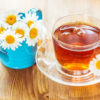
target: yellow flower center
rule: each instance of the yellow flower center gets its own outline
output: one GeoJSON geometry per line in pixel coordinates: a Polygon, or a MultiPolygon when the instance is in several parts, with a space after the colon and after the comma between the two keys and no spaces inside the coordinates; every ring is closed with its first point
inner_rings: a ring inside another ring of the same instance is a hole
{"type": "Polygon", "coordinates": [[[27,22],[28,27],[30,28],[31,25],[35,23],[34,22],[30,20],[27,22]]]}
{"type": "Polygon", "coordinates": [[[99,59],[96,63],[96,68],[100,70],[100,61],[99,59]]]}
{"type": "Polygon", "coordinates": [[[23,29],[16,29],[15,35],[16,34],[18,34],[23,35],[19,38],[25,37],[24,36],[25,33],[23,29]]]}
{"type": "Polygon", "coordinates": [[[9,25],[13,25],[16,21],[16,16],[14,15],[10,15],[6,17],[6,21],[9,25]]]}
{"type": "Polygon", "coordinates": [[[11,35],[6,36],[6,39],[5,39],[8,44],[13,44],[15,42],[15,38],[11,35]]]}
{"type": "Polygon", "coordinates": [[[38,34],[38,30],[35,28],[33,28],[31,29],[29,35],[30,33],[30,38],[32,39],[36,38],[38,34]]]}
{"type": "Polygon", "coordinates": [[[43,41],[38,39],[37,44],[37,46],[40,46],[41,45],[43,41]]]}
{"type": "Polygon", "coordinates": [[[5,28],[4,27],[0,27],[0,33],[1,35],[4,30],[5,32],[5,28]]]}

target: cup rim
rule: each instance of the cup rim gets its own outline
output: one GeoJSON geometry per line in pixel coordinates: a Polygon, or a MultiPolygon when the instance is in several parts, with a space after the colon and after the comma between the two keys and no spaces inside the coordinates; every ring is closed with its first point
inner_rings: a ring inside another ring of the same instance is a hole
{"type": "MultiPolygon", "coordinates": [[[[72,45],[72,44],[65,43],[59,40],[55,37],[54,32],[58,28],[54,29],[55,26],[56,26],[56,24],[59,21],[63,19],[68,17],[79,15],[79,16],[82,15],[82,16],[86,15],[86,17],[91,17],[92,19],[100,20],[100,19],[97,18],[95,17],[92,17],[93,16],[87,15],[87,14],[70,14],[66,16],[61,17],[57,19],[54,25],[53,25],[53,29],[52,29],[52,38],[55,39],[59,43],[63,45],[65,45],[70,47],[74,47],[75,48],[76,47],[78,50],[79,48],[88,48],[88,47],[93,47],[92,49],[98,47],[98,45],[100,45],[99,42],[100,42],[100,40],[97,41],[93,43],[87,45],[84,45],[84,46],[76,46],[76,45],[72,45]],[[94,47],[93,46],[94,46],[94,47]]],[[[84,51],[84,50],[81,50],[81,51],[84,51]]],[[[62,25],[58,26],[59,27],[62,25]]],[[[81,22],[81,21],[80,21],[81,22]]],[[[63,25],[63,24],[62,24],[63,25]]],[[[65,47],[64,47],[65,48],[65,47]]]]}

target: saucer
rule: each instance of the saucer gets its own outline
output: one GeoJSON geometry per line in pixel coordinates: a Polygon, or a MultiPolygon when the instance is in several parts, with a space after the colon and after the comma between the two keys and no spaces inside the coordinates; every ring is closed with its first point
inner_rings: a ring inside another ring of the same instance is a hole
{"type": "Polygon", "coordinates": [[[100,82],[100,77],[95,76],[94,73],[92,73],[89,69],[88,72],[86,74],[80,75],[76,75],[70,74],[66,71],[64,71],[64,70],[61,65],[60,65],[56,59],[54,51],[52,39],[51,38],[49,39],[45,39],[43,43],[38,49],[36,56],[36,61],[38,69],[46,76],[50,79],[60,84],[74,86],[83,86],[95,84],[100,82]]]}

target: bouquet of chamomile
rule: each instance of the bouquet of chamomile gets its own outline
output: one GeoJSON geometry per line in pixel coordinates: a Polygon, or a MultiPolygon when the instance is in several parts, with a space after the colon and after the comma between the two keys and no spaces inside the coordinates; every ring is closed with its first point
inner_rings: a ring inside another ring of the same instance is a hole
{"type": "Polygon", "coordinates": [[[28,46],[34,46],[36,45],[38,40],[42,40],[44,37],[46,33],[46,30],[43,24],[42,19],[43,18],[39,19],[39,17],[36,12],[31,12],[33,11],[25,13],[21,13],[13,11],[9,11],[11,12],[1,13],[0,16],[0,46],[4,49],[8,49],[17,50],[15,49],[22,45],[23,40],[24,41],[26,42],[28,46]]]}

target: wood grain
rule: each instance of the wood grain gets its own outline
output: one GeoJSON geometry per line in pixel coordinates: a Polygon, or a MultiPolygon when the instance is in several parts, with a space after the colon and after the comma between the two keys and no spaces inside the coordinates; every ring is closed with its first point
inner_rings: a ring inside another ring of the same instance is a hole
{"type": "Polygon", "coordinates": [[[57,83],[50,80],[45,76],[37,69],[36,65],[33,66],[29,68],[21,70],[16,70],[10,69],[2,65],[0,65],[1,70],[0,71],[1,75],[0,80],[0,100],[100,100],[100,84],[90,85],[92,86],[75,87],[62,85],[57,83]]]}
{"type": "MultiPolygon", "coordinates": [[[[93,85],[85,87],[77,87],[65,86],[52,81],[42,74],[38,69],[36,65],[33,66],[29,68],[20,70],[16,70],[10,69],[0,64],[0,100],[100,100],[100,83],[93,85]]],[[[99,18],[100,16],[99,12],[100,6],[100,0],[0,0],[0,9],[8,9],[27,10],[33,7],[39,8],[42,9],[43,13],[44,21],[49,31],[47,32],[50,33],[51,33],[53,24],[55,23],[55,20],[62,16],[64,16],[68,14],[73,13],[80,9],[81,7],[81,11],[86,11],[86,8],[93,15],[99,18]]]]}
{"type": "Polygon", "coordinates": [[[35,64],[34,66],[33,66],[29,68],[25,69],[17,70],[11,69],[6,67],[1,64],[0,65],[0,75],[1,73],[0,82],[0,100],[46,100],[48,97],[48,85],[47,78],[40,73],[35,64]]]}
{"type": "Polygon", "coordinates": [[[20,70],[16,70],[10,69],[2,65],[0,65],[1,70],[0,68],[1,73],[0,82],[0,100],[19,100],[17,99],[22,100],[32,100],[35,96],[34,88],[33,83],[34,76],[33,73],[33,68],[35,67],[31,67],[27,69],[20,70]]]}

